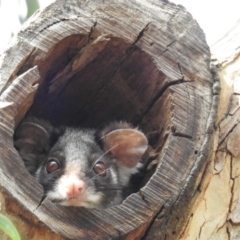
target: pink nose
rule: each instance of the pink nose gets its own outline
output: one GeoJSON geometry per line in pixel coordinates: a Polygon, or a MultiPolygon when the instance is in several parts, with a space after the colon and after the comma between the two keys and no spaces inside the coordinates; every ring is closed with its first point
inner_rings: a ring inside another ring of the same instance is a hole
{"type": "Polygon", "coordinates": [[[75,198],[83,194],[85,186],[84,182],[81,180],[76,180],[72,182],[69,182],[66,187],[66,194],[68,198],[75,198]]]}

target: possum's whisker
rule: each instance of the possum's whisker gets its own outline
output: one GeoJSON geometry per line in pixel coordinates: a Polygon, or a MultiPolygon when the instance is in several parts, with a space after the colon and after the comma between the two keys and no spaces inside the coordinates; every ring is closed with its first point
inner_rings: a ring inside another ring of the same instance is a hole
{"type": "Polygon", "coordinates": [[[92,177],[91,179],[93,179],[100,176],[102,174],[106,172],[110,169],[112,168],[112,166],[106,169],[100,174],[98,174],[92,177]]]}
{"type": "Polygon", "coordinates": [[[102,139],[111,134],[113,133],[111,132],[110,132],[106,134],[100,138],[99,139],[98,141],[102,140],[102,139]]]}
{"type": "Polygon", "coordinates": [[[119,190],[122,190],[122,186],[114,185],[112,186],[98,186],[99,189],[104,190],[117,190],[115,191],[119,190]]]}
{"type": "Polygon", "coordinates": [[[100,156],[94,163],[91,169],[92,170],[96,163],[107,154],[113,149],[122,144],[126,142],[121,142],[123,143],[120,143],[116,145],[109,149],[100,156]]]}

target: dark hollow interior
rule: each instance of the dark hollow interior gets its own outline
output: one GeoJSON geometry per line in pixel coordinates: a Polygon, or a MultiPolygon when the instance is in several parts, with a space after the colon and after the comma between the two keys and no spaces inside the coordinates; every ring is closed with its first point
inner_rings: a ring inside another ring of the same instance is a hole
{"type": "MultiPolygon", "coordinates": [[[[58,43],[45,55],[37,51],[31,56],[20,72],[26,71],[30,66],[38,65],[41,78],[40,84],[32,105],[26,115],[32,115],[36,117],[46,119],[56,126],[62,125],[78,127],[97,128],[113,120],[124,120],[133,124],[133,126],[138,126],[148,137],[150,148],[148,159],[153,159],[161,149],[166,138],[168,125],[166,122],[169,114],[167,104],[168,95],[166,92],[166,77],[157,67],[151,57],[145,52],[136,46],[126,42],[122,39],[111,37],[103,49],[95,54],[96,56],[83,67],[78,68],[74,68],[74,64],[81,59],[83,51],[93,40],[83,35],[76,35],[65,38],[58,43]]],[[[153,171],[150,168],[151,174],[144,178],[144,184],[148,180],[153,171]]]]}

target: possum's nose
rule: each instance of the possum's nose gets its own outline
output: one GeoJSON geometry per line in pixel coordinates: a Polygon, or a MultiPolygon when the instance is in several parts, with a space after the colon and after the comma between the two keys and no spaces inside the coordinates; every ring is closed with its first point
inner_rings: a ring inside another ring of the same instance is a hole
{"type": "Polygon", "coordinates": [[[68,198],[76,198],[82,195],[84,191],[85,187],[85,183],[80,179],[77,179],[73,178],[75,179],[68,178],[69,182],[65,184],[66,188],[66,194],[68,198]]]}

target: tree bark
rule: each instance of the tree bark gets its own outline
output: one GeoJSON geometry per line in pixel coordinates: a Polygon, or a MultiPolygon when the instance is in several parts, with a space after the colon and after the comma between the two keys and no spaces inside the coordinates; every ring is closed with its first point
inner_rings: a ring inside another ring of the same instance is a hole
{"type": "Polygon", "coordinates": [[[0,58],[0,99],[1,103],[0,146],[0,181],[3,209],[5,214],[11,217],[16,224],[23,239],[175,239],[184,238],[192,218],[192,212],[200,198],[199,192],[208,178],[207,172],[216,150],[215,119],[219,96],[219,85],[217,73],[214,67],[210,70],[210,53],[203,33],[196,22],[184,8],[165,1],[138,0],[98,1],[57,0],[41,12],[36,13],[13,41],[11,45],[0,58]],[[55,205],[43,197],[42,187],[27,172],[19,155],[13,145],[13,130],[26,115],[32,115],[49,120],[52,124],[87,127],[96,127],[110,120],[125,120],[141,127],[148,136],[150,146],[148,153],[149,166],[140,191],[129,196],[121,205],[104,210],[67,207],[55,205]]]}
{"type": "Polygon", "coordinates": [[[240,34],[240,19],[235,25],[225,36],[212,46],[212,52],[215,65],[219,68],[221,87],[220,99],[216,123],[216,130],[214,134],[214,151],[211,157],[200,185],[198,189],[198,196],[192,208],[190,216],[180,239],[214,239],[212,240],[227,239],[236,240],[240,238],[240,216],[239,212],[240,200],[239,196],[240,178],[239,180],[240,172],[240,129],[239,125],[240,113],[240,104],[239,100],[240,86],[240,50],[239,46],[240,34]]]}

